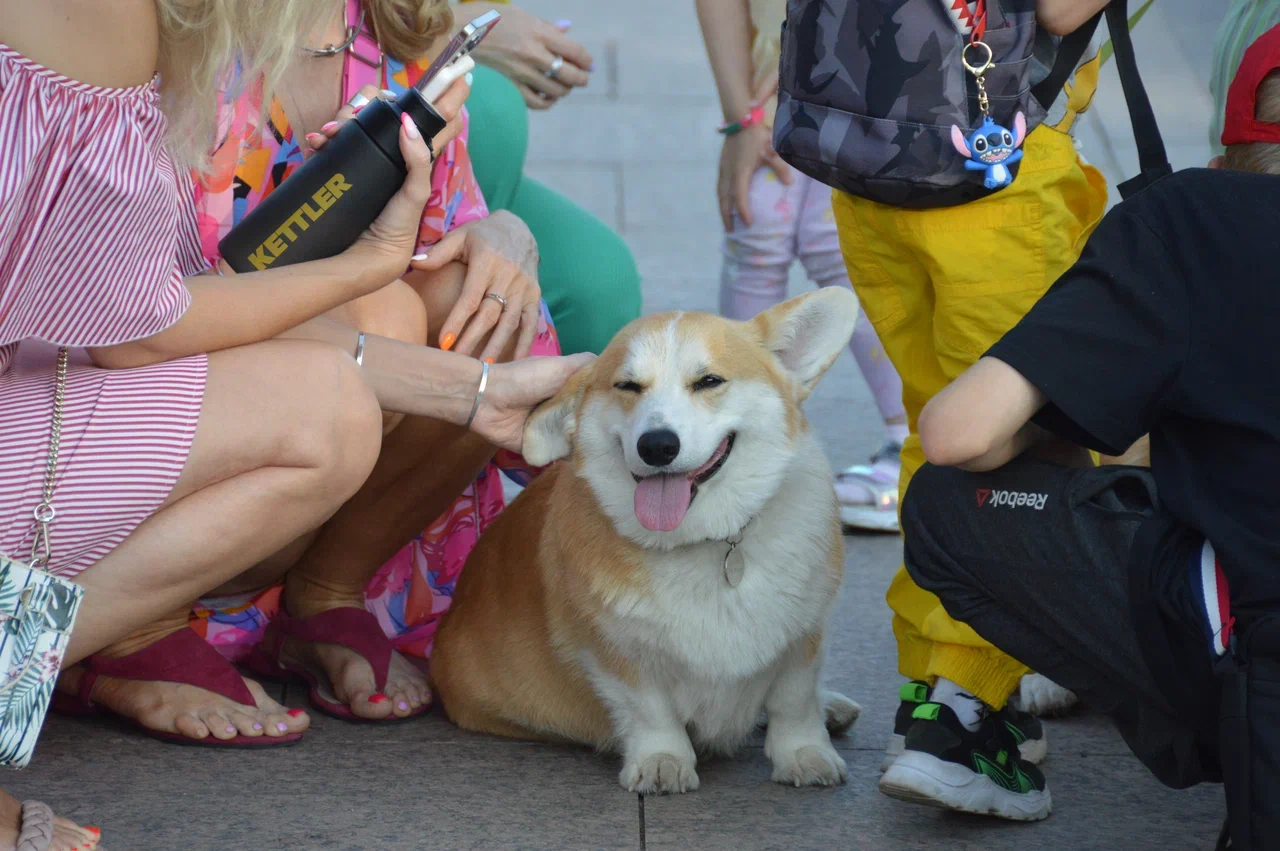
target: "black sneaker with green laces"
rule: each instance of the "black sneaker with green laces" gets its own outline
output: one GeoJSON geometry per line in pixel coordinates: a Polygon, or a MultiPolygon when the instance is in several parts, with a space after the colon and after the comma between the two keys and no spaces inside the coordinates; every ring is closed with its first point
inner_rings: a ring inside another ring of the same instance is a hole
{"type": "MultiPolygon", "coordinates": [[[[1016,709],[1009,703],[1004,708],[991,716],[1007,727],[1017,743],[1021,758],[1038,765],[1044,760],[1047,754],[1047,739],[1042,723],[1033,715],[1016,709]]],[[[885,771],[904,750],[906,734],[914,723],[913,714],[917,707],[929,700],[929,687],[924,682],[910,681],[900,688],[900,704],[896,713],[893,732],[887,746],[880,770],[885,771]]]]}
{"type": "Polygon", "coordinates": [[[933,703],[921,703],[913,712],[913,722],[906,735],[904,751],[885,772],[879,783],[880,790],[890,797],[912,803],[1020,821],[1035,821],[1047,817],[1052,809],[1052,799],[1042,774],[1036,766],[1019,756],[1018,745],[1009,725],[999,720],[996,713],[986,717],[977,731],[966,730],[949,706],[933,703]]]}

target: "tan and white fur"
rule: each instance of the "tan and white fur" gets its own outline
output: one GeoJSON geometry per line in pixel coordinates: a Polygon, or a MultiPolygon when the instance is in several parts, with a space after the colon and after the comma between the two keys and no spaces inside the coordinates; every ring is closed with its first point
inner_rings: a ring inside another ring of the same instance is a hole
{"type": "Polygon", "coordinates": [[[622,754],[621,786],[642,793],[684,792],[698,788],[697,754],[734,752],[768,715],[765,751],[773,766],[773,780],[790,785],[835,785],[846,778],[846,764],[831,743],[828,730],[846,730],[861,711],[855,702],[820,688],[824,630],[843,576],[843,547],[829,466],[800,406],[847,343],[856,322],[857,304],[850,292],[832,287],[785,302],[745,324],[703,314],[679,313],[642,318],[624,328],[597,361],[533,414],[525,430],[524,456],[536,466],[568,456],[535,480],[483,535],[460,578],[452,606],[436,638],[430,671],[448,716],[463,728],[505,736],[583,743],[622,754]],[[658,531],[641,522],[640,480],[662,473],[672,477],[703,475],[717,457],[724,462],[700,483],[676,527],[658,531]],[[667,465],[653,467],[639,449],[641,438],[659,431],[677,434],[680,453],[667,465]],[[736,585],[725,575],[725,554],[738,535],[746,567],[736,585]]]}

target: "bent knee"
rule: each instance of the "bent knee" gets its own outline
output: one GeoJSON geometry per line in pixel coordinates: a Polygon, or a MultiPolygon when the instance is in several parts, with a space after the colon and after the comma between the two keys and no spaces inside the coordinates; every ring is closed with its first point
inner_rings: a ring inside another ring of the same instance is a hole
{"type": "Polygon", "coordinates": [[[291,437],[294,446],[307,465],[316,469],[324,480],[326,491],[345,500],[359,488],[371,471],[380,451],[383,428],[383,417],[376,398],[350,354],[330,345],[300,341],[295,374],[296,380],[308,390],[307,403],[294,419],[291,437]]]}
{"type": "Polygon", "coordinates": [[[416,289],[402,280],[397,280],[380,290],[344,305],[345,320],[362,332],[417,345],[425,345],[428,334],[428,311],[416,289]]]}
{"type": "Polygon", "coordinates": [[[412,271],[406,275],[407,286],[413,293],[424,316],[424,344],[438,348],[438,337],[441,327],[462,296],[467,269],[465,264],[455,261],[431,272],[412,271]]]}

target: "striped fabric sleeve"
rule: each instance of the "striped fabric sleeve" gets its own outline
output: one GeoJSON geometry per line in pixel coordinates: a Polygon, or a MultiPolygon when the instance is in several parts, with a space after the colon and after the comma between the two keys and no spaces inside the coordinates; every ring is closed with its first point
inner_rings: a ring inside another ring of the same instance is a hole
{"type": "Polygon", "coordinates": [[[1280,0],[1231,0],[1218,31],[1212,56],[1212,66],[1209,87],[1213,102],[1213,113],[1209,130],[1211,148],[1216,155],[1224,151],[1221,141],[1227,91],[1234,77],[1245,51],[1252,42],[1280,22],[1280,0]]]}
{"type": "Polygon", "coordinates": [[[201,268],[189,177],[177,173],[163,146],[166,125],[153,84],[113,90],[79,83],[36,64],[0,44],[0,346],[32,337],[67,346],[102,346],[153,336],[179,319],[192,299],[182,280],[184,271],[201,268]]]}

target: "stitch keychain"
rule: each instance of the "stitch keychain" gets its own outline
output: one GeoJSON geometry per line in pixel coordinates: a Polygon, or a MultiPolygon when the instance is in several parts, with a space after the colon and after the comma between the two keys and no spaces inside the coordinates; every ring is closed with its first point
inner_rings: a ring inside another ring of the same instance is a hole
{"type": "Polygon", "coordinates": [[[974,75],[978,92],[978,102],[982,117],[980,125],[967,137],[958,125],[952,124],[951,135],[953,146],[966,159],[964,166],[966,170],[983,172],[983,186],[989,190],[1000,189],[1010,184],[1014,178],[1009,168],[1024,156],[1020,147],[1026,135],[1026,119],[1021,110],[1015,114],[1013,131],[995,122],[990,116],[988,95],[985,89],[984,73],[994,65],[992,49],[980,39],[985,27],[985,8],[974,24],[970,42],[962,49],[961,60],[966,70],[974,75]],[[985,56],[979,65],[970,64],[970,50],[985,51],[985,56]]]}

